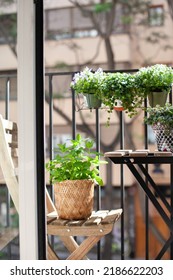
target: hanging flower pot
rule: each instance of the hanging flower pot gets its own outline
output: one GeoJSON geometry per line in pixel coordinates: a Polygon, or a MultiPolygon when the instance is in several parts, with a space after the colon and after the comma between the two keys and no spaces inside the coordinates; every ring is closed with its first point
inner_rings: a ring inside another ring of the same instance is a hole
{"type": "Polygon", "coordinates": [[[87,108],[88,107],[90,109],[95,109],[100,108],[102,104],[102,100],[101,100],[94,94],[85,94],[87,93],[83,94],[84,96],[84,102],[87,108]]]}
{"type": "Polygon", "coordinates": [[[118,101],[117,99],[116,104],[114,107],[114,110],[117,111],[123,111],[124,109],[123,105],[122,107],[122,103],[119,99],[118,101]]]}
{"type": "Polygon", "coordinates": [[[153,131],[155,135],[156,142],[158,151],[162,151],[171,152],[173,153],[173,128],[172,130],[168,130],[164,129],[164,127],[159,125],[155,125],[153,126],[152,127],[153,131]]]}
{"type": "Polygon", "coordinates": [[[151,126],[155,135],[155,138],[157,145],[158,150],[164,152],[162,151],[172,152],[173,154],[173,107],[171,104],[167,103],[163,107],[158,105],[155,107],[150,107],[146,110],[148,114],[144,119],[145,123],[151,126]]]}
{"type": "Polygon", "coordinates": [[[163,92],[159,91],[161,92],[152,92],[148,94],[148,98],[149,104],[151,107],[155,107],[156,105],[160,105],[162,108],[165,104],[167,99],[168,94],[167,92],[163,92]]]}
{"type": "Polygon", "coordinates": [[[92,109],[92,108],[96,109],[101,107],[102,101],[100,95],[101,97],[101,83],[105,76],[105,74],[101,68],[97,69],[97,71],[93,72],[92,70],[87,67],[82,71],[80,72],[75,74],[71,83],[71,87],[77,95],[82,94],[83,94],[85,103],[85,107],[92,109]]]}
{"type": "Polygon", "coordinates": [[[138,72],[137,71],[135,80],[136,88],[137,86],[139,92],[143,92],[145,97],[149,98],[148,99],[150,107],[154,107],[159,104],[162,108],[165,104],[167,99],[168,93],[170,93],[171,88],[173,81],[173,68],[163,64],[156,64],[154,65],[140,68],[138,72]]]}

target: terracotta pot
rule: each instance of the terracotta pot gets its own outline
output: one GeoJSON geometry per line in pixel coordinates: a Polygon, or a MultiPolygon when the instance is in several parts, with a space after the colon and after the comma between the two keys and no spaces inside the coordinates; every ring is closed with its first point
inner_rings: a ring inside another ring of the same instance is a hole
{"type": "Polygon", "coordinates": [[[114,109],[116,111],[124,111],[124,108],[121,106],[115,106],[114,109]]]}
{"type": "Polygon", "coordinates": [[[116,104],[114,107],[114,110],[117,111],[123,111],[124,109],[122,105],[122,103],[119,99],[118,101],[117,99],[116,104]]]}

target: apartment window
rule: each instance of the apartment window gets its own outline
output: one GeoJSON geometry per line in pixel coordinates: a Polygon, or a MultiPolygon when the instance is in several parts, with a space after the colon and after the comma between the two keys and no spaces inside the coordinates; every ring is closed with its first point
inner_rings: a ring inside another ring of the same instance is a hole
{"type": "Polygon", "coordinates": [[[95,36],[98,34],[93,29],[93,25],[90,19],[82,16],[82,15],[79,9],[75,8],[66,8],[64,9],[60,9],[48,10],[47,9],[45,19],[46,17],[46,26],[47,38],[56,40],[65,39],[76,37],[86,37],[95,36]]]}
{"type": "Polygon", "coordinates": [[[8,42],[12,43],[16,43],[17,33],[17,15],[15,14],[0,14],[1,29],[0,32],[0,44],[3,44],[8,42]]]}
{"type": "MultiPolygon", "coordinates": [[[[45,11],[45,22],[46,38],[48,39],[57,40],[74,38],[93,37],[98,36],[98,32],[95,28],[90,18],[83,15],[79,9],[75,7],[76,8],[49,9],[45,11]]],[[[127,24],[122,24],[122,17],[123,13],[122,6],[118,5],[115,12],[116,14],[114,21],[113,33],[118,33],[127,32],[127,24]]],[[[105,16],[108,14],[104,15],[96,15],[100,18],[99,23],[102,30],[106,32],[105,16]]],[[[87,6],[88,9],[92,9],[93,7],[87,6]]]]}
{"type": "Polygon", "coordinates": [[[158,5],[156,6],[151,6],[149,9],[149,25],[152,26],[162,26],[164,23],[164,12],[163,5],[158,5]]]}

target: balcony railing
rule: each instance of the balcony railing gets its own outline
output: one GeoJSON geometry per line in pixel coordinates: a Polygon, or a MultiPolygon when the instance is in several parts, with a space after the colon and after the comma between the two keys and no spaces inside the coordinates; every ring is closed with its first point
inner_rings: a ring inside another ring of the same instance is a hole
{"type": "MultiPolygon", "coordinates": [[[[64,141],[66,137],[71,137],[74,139],[78,132],[95,139],[95,147],[96,151],[104,153],[105,152],[117,149],[143,149],[154,148],[152,136],[146,125],[143,124],[143,118],[144,114],[142,111],[132,120],[128,118],[124,112],[114,112],[111,117],[110,127],[105,127],[105,121],[107,116],[105,111],[101,109],[89,110],[79,110],[79,101],[76,97],[74,92],[70,90],[70,83],[74,73],[70,72],[56,73],[52,72],[45,75],[45,107],[46,147],[46,153],[47,159],[52,159],[54,155],[53,151],[56,144],[64,141]]],[[[160,216],[155,210],[135,179],[127,170],[126,166],[122,164],[118,167],[114,165],[108,159],[109,163],[105,169],[100,169],[100,173],[103,173],[105,184],[104,188],[97,186],[95,190],[95,209],[107,208],[123,208],[123,214],[119,223],[115,227],[114,232],[105,238],[91,253],[91,258],[100,259],[152,259],[157,256],[161,248],[170,234],[160,216]]],[[[0,103],[1,113],[5,118],[10,119],[14,116],[17,119],[14,103],[17,102],[17,92],[15,84],[16,78],[16,74],[12,75],[0,75],[0,103]]],[[[156,180],[166,199],[173,201],[170,191],[170,171],[166,164],[160,164],[156,162],[151,167],[151,177],[156,180]]],[[[1,222],[1,226],[5,226],[10,225],[11,220],[9,196],[6,194],[5,198],[6,212],[6,222],[1,222]]],[[[67,253],[61,249],[61,244],[57,238],[51,240],[56,248],[63,256],[67,253]]],[[[172,249],[170,246],[162,258],[172,259],[172,249]]],[[[15,258],[9,248],[5,252],[8,258],[15,258]]],[[[47,182],[47,186],[53,196],[52,186],[47,182]]],[[[0,192],[4,192],[5,188],[3,184],[1,184],[0,192]]],[[[144,100],[145,106],[147,106],[147,100],[144,100]]],[[[170,94],[170,102],[172,102],[172,97],[170,94]]],[[[130,72],[133,70],[128,70],[124,72],[130,72]]],[[[2,200],[0,202],[2,207],[2,200]]]]}

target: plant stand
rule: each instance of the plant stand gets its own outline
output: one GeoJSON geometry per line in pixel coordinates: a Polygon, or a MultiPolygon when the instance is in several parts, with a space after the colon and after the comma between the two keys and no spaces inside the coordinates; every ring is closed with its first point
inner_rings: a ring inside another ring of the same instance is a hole
{"type": "MultiPolygon", "coordinates": [[[[59,236],[61,240],[70,253],[67,260],[77,260],[88,259],[86,255],[99,241],[103,237],[108,234],[112,231],[115,223],[120,217],[122,213],[122,209],[118,209],[109,211],[107,210],[102,210],[95,212],[93,212],[91,216],[87,219],[83,220],[71,221],[63,220],[57,217],[52,217],[48,215],[48,222],[47,229],[48,235],[54,235],[59,236]],[[86,236],[86,238],[79,246],[74,239],[74,236],[86,236]]],[[[48,260],[55,259],[60,259],[54,251],[50,244],[48,246],[48,260]]]]}

